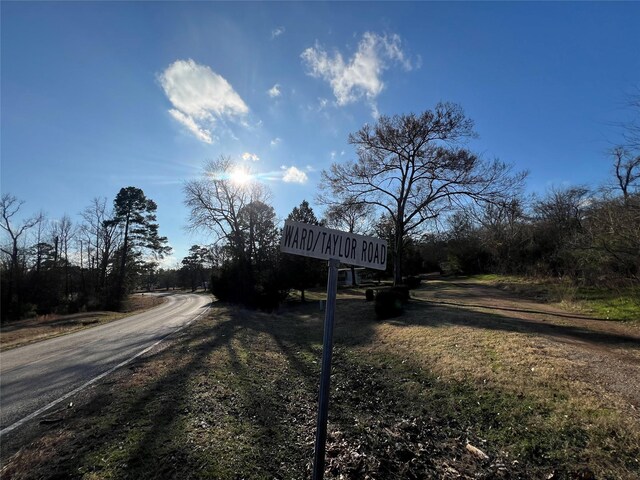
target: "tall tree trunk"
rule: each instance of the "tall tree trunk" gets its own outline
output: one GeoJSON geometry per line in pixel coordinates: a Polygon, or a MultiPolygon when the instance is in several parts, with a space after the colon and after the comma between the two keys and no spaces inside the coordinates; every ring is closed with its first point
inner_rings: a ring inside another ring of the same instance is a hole
{"type": "MultiPolygon", "coordinates": [[[[403,247],[404,226],[402,224],[400,220],[395,222],[394,235],[394,285],[402,285],[402,269],[403,247]]],[[[399,212],[398,219],[402,219],[403,212],[399,212]]]]}
{"type": "Polygon", "coordinates": [[[129,227],[130,217],[127,213],[125,224],[123,246],[122,250],[122,254],[120,264],[120,269],[118,273],[117,291],[116,292],[117,297],[116,300],[118,308],[124,295],[125,271],[128,252],[128,233],[129,227]]]}

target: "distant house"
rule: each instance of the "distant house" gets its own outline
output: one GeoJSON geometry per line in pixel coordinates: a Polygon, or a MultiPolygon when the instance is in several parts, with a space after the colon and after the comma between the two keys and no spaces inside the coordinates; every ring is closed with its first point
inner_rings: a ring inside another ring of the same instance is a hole
{"type": "MultiPolygon", "coordinates": [[[[352,278],[352,268],[342,268],[338,270],[338,286],[349,286],[353,285],[352,278]]],[[[362,280],[361,276],[365,269],[366,268],[354,268],[355,274],[356,285],[360,285],[362,280]]]]}

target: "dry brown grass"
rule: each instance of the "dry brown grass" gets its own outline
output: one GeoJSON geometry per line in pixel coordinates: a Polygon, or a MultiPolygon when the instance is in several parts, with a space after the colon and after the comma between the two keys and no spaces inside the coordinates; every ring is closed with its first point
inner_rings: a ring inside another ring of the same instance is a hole
{"type": "MultiPolygon", "coordinates": [[[[337,308],[326,478],[375,478],[591,478],[634,479],[640,477],[640,417],[636,400],[640,388],[632,382],[640,347],[637,328],[563,316],[562,312],[523,302],[503,292],[435,282],[416,291],[403,316],[382,322],[373,319],[373,305],[364,301],[364,292],[352,289],[340,291],[337,308]],[[479,460],[465,449],[467,440],[484,451],[490,460],[479,460]],[[623,370],[623,378],[616,379],[613,370],[623,370]],[[627,381],[628,389],[614,387],[627,381]]],[[[74,476],[86,478],[302,478],[308,476],[313,440],[323,318],[317,304],[324,292],[308,292],[309,304],[291,303],[275,315],[222,306],[213,307],[211,315],[196,324],[171,347],[139,361],[89,394],[86,403],[67,413],[63,424],[46,428],[41,437],[7,460],[4,472],[8,478],[36,478],[74,476]]]]}
{"type": "Polygon", "coordinates": [[[28,319],[11,322],[0,326],[0,351],[4,351],[24,345],[99,325],[123,318],[129,315],[150,309],[163,303],[164,299],[160,296],[135,294],[130,296],[124,304],[122,312],[101,311],[97,312],[85,312],[68,315],[61,315],[55,314],[43,315],[28,319]]]}

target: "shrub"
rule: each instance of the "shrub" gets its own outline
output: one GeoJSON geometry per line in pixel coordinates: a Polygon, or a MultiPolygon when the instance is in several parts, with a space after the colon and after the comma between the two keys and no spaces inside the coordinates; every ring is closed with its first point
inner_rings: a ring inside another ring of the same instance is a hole
{"type": "Polygon", "coordinates": [[[261,276],[252,271],[246,265],[239,262],[228,262],[211,276],[210,290],[219,301],[245,305],[247,307],[260,309],[270,312],[276,309],[286,296],[286,289],[282,288],[280,280],[275,272],[264,272],[261,276]]]}
{"type": "Polygon", "coordinates": [[[419,288],[419,287],[421,283],[421,279],[418,277],[413,276],[409,276],[404,279],[405,284],[410,290],[419,288]]]}
{"type": "Polygon", "coordinates": [[[389,290],[379,291],[375,298],[375,305],[374,307],[376,315],[379,319],[383,319],[395,317],[401,315],[403,311],[403,302],[397,291],[389,290]]]}
{"type": "Polygon", "coordinates": [[[410,296],[409,291],[409,287],[405,285],[398,285],[391,288],[391,291],[399,298],[402,303],[407,303],[409,300],[410,296]]]}
{"type": "Polygon", "coordinates": [[[374,299],[374,291],[371,289],[366,289],[365,293],[366,301],[373,301],[374,299]]]}

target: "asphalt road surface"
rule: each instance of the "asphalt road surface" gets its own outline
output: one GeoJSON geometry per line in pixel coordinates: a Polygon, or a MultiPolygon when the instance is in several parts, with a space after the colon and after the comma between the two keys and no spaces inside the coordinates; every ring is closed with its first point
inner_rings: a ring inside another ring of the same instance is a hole
{"type": "Polygon", "coordinates": [[[0,435],[6,434],[48,407],[53,407],[57,401],[114,369],[119,365],[147,349],[206,311],[211,300],[208,296],[193,294],[177,294],[167,296],[167,301],[154,309],[103,325],[4,352],[0,355],[0,435]]]}

